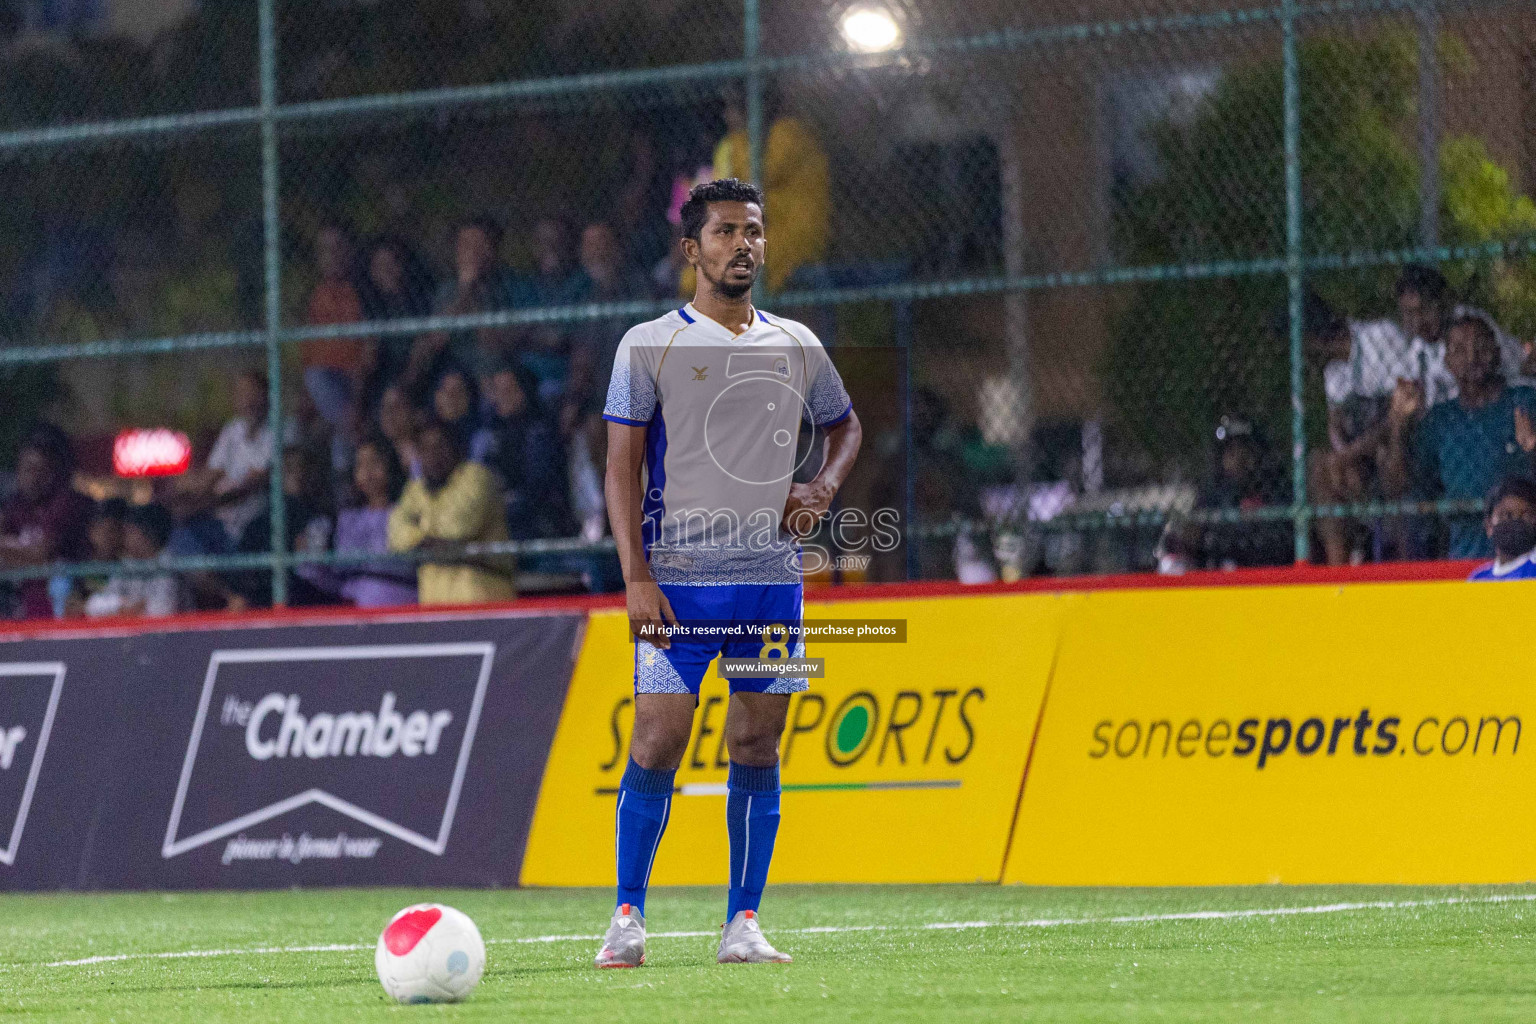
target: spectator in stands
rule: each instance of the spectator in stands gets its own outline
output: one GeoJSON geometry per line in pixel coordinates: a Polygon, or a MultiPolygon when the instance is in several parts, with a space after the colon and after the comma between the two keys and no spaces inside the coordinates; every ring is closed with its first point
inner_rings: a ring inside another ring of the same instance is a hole
{"type": "MultiPolygon", "coordinates": [[[[335,429],[320,412],[309,390],[301,387],[297,392],[290,391],[285,405],[292,421],[294,436],[288,440],[288,444],[328,454],[337,481],[349,481],[352,445],[342,432],[335,429]]],[[[355,427],[345,432],[355,436],[355,427]]]]}
{"type": "MultiPolygon", "coordinates": [[[[224,525],[213,513],[212,497],[199,490],[189,489],[173,481],[166,481],[160,492],[160,500],[172,515],[175,524],[165,548],[165,554],[171,557],[190,557],[231,554],[236,542],[230,538],[224,525]]],[[[192,598],[192,608],[212,610],[245,610],[244,598],[239,599],[232,609],[229,604],[231,592],[219,576],[208,571],[186,573],[184,579],[192,598]]]]}
{"type": "MultiPolygon", "coordinates": [[[[652,134],[642,126],[635,126],[622,144],[626,166],[625,178],[614,194],[611,213],[619,236],[624,240],[626,261],[637,266],[649,268],[665,257],[669,248],[678,249],[668,220],[673,181],[671,164],[659,158],[652,134]]],[[[667,296],[671,296],[680,276],[674,271],[667,283],[667,296]]]]}
{"type": "Polygon", "coordinates": [[[122,557],[123,533],[129,510],[128,502],[119,496],[99,501],[93,508],[87,532],[90,560],[100,562],[112,562],[122,557]]]}
{"type": "Polygon", "coordinates": [[[1453,320],[1465,316],[1473,316],[1484,320],[1493,332],[1499,351],[1501,370],[1508,384],[1526,383],[1523,366],[1527,358],[1525,347],[1516,339],[1504,332],[1487,312],[1465,304],[1457,303],[1448,283],[1438,269],[1422,264],[1411,264],[1404,267],[1394,286],[1400,329],[1413,345],[1411,354],[1420,371],[1415,378],[1424,382],[1426,405],[1432,405],[1456,397],[1456,383],[1446,364],[1447,329],[1453,320]]]}
{"type": "MultiPolygon", "coordinates": [[[[383,435],[369,435],[358,446],[353,473],[354,485],[361,502],[338,513],[333,549],[340,554],[364,552],[388,555],[388,519],[406,484],[406,474],[396,454],[395,446],[383,435]]],[[[332,565],[313,563],[298,566],[298,573],[322,590],[357,607],[390,607],[417,603],[416,565],[398,558],[382,557],[373,560],[332,565]]]]}
{"type": "MultiPolygon", "coordinates": [[[[1423,370],[1415,356],[1415,346],[1394,321],[1384,319],[1366,322],[1342,318],[1321,296],[1309,292],[1304,302],[1303,330],[1310,352],[1326,361],[1323,374],[1328,413],[1328,449],[1313,452],[1309,461],[1309,496],[1321,504],[1352,504],[1380,498],[1379,467],[1386,441],[1388,407],[1398,380],[1423,380],[1423,370]]],[[[1331,517],[1317,520],[1316,527],[1328,565],[1338,565],[1363,560],[1367,537],[1346,519],[1331,517]]],[[[1286,330],[1287,314],[1283,310],[1275,321],[1277,329],[1286,330]]]]}
{"type": "MultiPolygon", "coordinates": [[[[85,612],[88,617],[165,617],[190,608],[189,597],[175,573],[163,571],[152,575],[131,572],[115,573],[103,588],[86,601],[85,612]]],[[[172,514],[162,505],[152,503],[130,509],[122,533],[122,553],[125,558],[141,561],[156,561],[163,557],[175,523],[172,514]]]]}
{"type": "MultiPolygon", "coordinates": [[[[430,272],[415,250],[403,239],[393,236],[384,236],[369,243],[365,258],[366,274],[361,291],[362,309],[367,321],[382,321],[425,317],[431,313],[434,287],[430,272]]],[[[383,335],[378,343],[374,374],[368,389],[368,406],[375,404],[383,389],[401,377],[407,371],[414,337],[409,335],[383,335]]]]}
{"type": "MultiPolygon", "coordinates": [[[[1455,318],[1447,332],[1446,367],[1456,382],[1457,398],[1426,407],[1424,386],[1415,381],[1400,381],[1392,397],[1384,478],[1387,493],[1394,497],[1415,496],[1422,499],[1480,500],[1500,479],[1528,471],[1536,439],[1531,417],[1536,413],[1536,389],[1508,386],[1501,372],[1499,347],[1493,327],[1484,319],[1472,315],[1455,318]]],[[[1493,548],[1476,516],[1455,516],[1449,523],[1449,555],[1454,558],[1487,557],[1493,548]]]]}
{"type": "Polygon", "coordinates": [[[448,554],[453,548],[465,543],[504,541],[508,538],[504,505],[493,474],[483,466],[466,460],[466,452],[457,447],[455,431],[433,420],[417,436],[423,476],[408,483],[388,522],[389,547],[394,551],[442,552],[441,559],[420,564],[418,571],[418,596],[422,604],[461,604],[508,600],[517,594],[510,572],[491,558],[448,554]]]}
{"type": "Polygon", "coordinates": [[[1475,581],[1523,579],[1536,578],[1536,562],[1532,559],[1536,550],[1536,481],[1527,476],[1511,476],[1503,479],[1486,498],[1485,531],[1493,547],[1494,561],[1475,570],[1469,578],[1475,581]]]}
{"type": "MultiPolygon", "coordinates": [[[[323,452],[290,445],[283,452],[283,482],[286,534],[291,552],[318,552],[328,549],[333,525],[329,474],[323,452]]],[[[232,574],[228,586],[251,607],[264,607],[271,604],[272,572],[260,569],[232,574]]],[[[270,552],[272,548],[270,508],[266,508],[248,524],[237,547],[239,553],[254,554],[270,552]]],[[[328,603],[325,593],[291,569],[288,574],[289,605],[304,606],[328,603]]]]}
{"type": "MultiPolygon", "coordinates": [[[[1257,427],[1242,417],[1224,416],[1217,427],[1213,477],[1201,491],[1197,506],[1200,510],[1245,512],[1290,502],[1289,488],[1284,486],[1284,474],[1257,427]]],[[[1197,560],[1204,568],[1224,570],[1293,564],[1294,556],[1293,528],[1287,522],[1211,522],[1200,527],[1197,560]]]]}
{"type": "MultiPolygon", "coordinates": [[[[455,278],[440,288],[435,313],[444,316],[460,316],[509,308],[514,302],[514,279],[501,260],[502,228],[489,216],[478,216],[459,224],[455,234],[455,278]]],[[[480,328],[467,330],[431,332],[415,339],[402,380],[415,400],[421,401],[449,363],[457,363],[478,376],[482,368],[487,369],[511,348],[511,333],[504,328],[480,328]]]]}
{"type": "MultiPolygon", "coordinates": [[[[827,252],[830,199],[828,157],[808,124],[796,115],[779,113],[777,97],[771,89],[765,99],[765,114],[770,124],[762,157],[762,175],[773,250],[765,269],[766,283],[771,291],[782,290],[801,266],[824,261],[827,252]]],[[[713,177],[751,180],[745,102],[741,89],[733,86],[726,91],[724,115],[728,132],[715,149],[713,177]]]]}
{"type": "MultiPolygon", "coordinates": [[[[0,509],[0,565],[8,568],[40,566],[58,560],[79,560],[88,552],[88,524],[91,512],[90,500],[72,488],[74,461],[69,440],[62,430],[50,424],[40,424],[29,433],[19,452],[16,473],[16,492],[0,509]]],[[[53,618],[55,610],[47,579],[34,579],[20,583],[18,615],[24,618],[53,618]]]]}
{"type": "MultiPolygon", "coordinates": [[[[588,321],[576,327],[573,333],[571,386],[561,409],[560,420],[563,433],[569,435],[579,422],[589,417],[600,417],[618,344],[635,318],[615,317],[588,321]]],[[[605,222],[593,222],[583,229],[580,248],[581,284],[578,301],[594,303],[615,303],[647,298],[649,293],[649,281],[642,270],[626,260],[623,247],[613,227],[605,222]]]]}
{"type": "MultiPolygon", "coordinates": [[[[537,223],[533,232],[535,273],[521,283],[517,305],[522,306],[561,306],[581,301],[585,280],[575,264],[569,225],[563,218],[546,217],[537,223]]],[[[571,375],[571,337],[565,326],[558,324],[537,324],[521,330],[518,344],[520,358],[534,373],[538,381],[540,398],[551,407],[558,406],[565,392],[571,375]]],[[[487,375],[494,365],[483,368],[487,375]]]]}
{"type": "MultiPolygon", "coordinates": [[[[268,383],[265,375],[247,369],[235,376],[232,398],[236,415],[222,428],[203,471],[187,476],[186,487],[203,492],[212,498],[218,516],[232,542],[237,542],[253,519],[265,510],[268,500],[267,491],[274,446],[272,426],[269,420],[268,383]]],[[[291,422],[285,424],[284,439],[290,443],[297,430],[291,422]]]]}
{"type": "MultiPolygon", "coordinates": [[[[572,333],[572,375],[557,417],[562,437],[567,440],[572,493],[583,536],[596,541],[606,530],[606,513],[603,501],[601,471],[606,455],[606,428],[601,416],[617,347],[634,317],[617,317],[583,322],[572,333]]],[[[604,221],[588,224],[581,235],[580,258],[583,279],[582,302],[613,303],[648,298],[650,283],[643,271],[628,260],[614,228],[604,221]]]]}
{"type": "Polygon", "coordinates": [[[566,469],[563,446],[553,418],[544,409],[538,397],[536,377],[525,367],[509,360],[490,377],[488,407],[483,426],[473,439],[471,457],[494,472],[503,491],[509,535],[515,539],[568,536],[575,532],[567,496],[566,469]]]}
{"type": "MultiPolygon", "coordinates": [[[[344,437],[354,429],[355,410],[377,359],[377,342],[371,339],[348,337],[309,340],[300,344],[304,386],[319,413],[337,436],[344,437]]],[[[322,226],[315,239],[316,267],[319,279],[309,297],[306,312],[307,325],[355,324],[365,318],[355,240],[349,228],[333,222],[322,226]]]]}
{"type": "Polygon", "coordinates": [[[454,432],[456,448],[469,452],[472,438],[479,425],[481,404],[479,390],[474,381],[468,373],[456,366],[450,366],[439,378],[433,390],[432,411],[439,421],[454,432]]]}
{"type": "MultiPolygon", "coordinates": [[[[128,503],[120,497],[112,497],[98,502],[94,505],[87,530],[88,550],[87,556],[91,561],[104,563],[116,561],[123,557],[123,532],[129,509],[128,503]]],[[[68,605],[71,617],[84,614],[86,601],[106,587],[110,579],[107,575],[76,577],[68,605]]]]}
{"type": "Polygon", "coordinates": [[[424,413],[412,403],[409,393],[404,385],[397,382],[385,388],[380,399],[377,419],[380,433],[389,440],[394,447],[396,456],[411,478],[420,476],[420,467],[416,445],[416,437],[424,418],[424,413]]]}

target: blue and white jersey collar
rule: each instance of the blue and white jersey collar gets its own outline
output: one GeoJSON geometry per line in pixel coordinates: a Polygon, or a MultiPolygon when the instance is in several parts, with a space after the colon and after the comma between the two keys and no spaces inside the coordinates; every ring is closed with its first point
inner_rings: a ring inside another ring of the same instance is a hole
{"type": "Polygon", "coordinates": [[[750,320],[751,326],[740,335],[736,335],[727,327],[697,310],[690,301],[678,308],[677,312],[687,325],[701,324],[717,327],[735,337],[740,337],[762,325],[772,326],[770,322],[759,308],[751,306],[752,314],[750,320]]]}

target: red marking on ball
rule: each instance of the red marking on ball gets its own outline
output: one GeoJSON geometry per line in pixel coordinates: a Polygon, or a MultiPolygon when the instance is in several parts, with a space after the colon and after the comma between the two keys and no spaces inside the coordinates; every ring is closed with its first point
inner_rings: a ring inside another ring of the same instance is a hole
{"type": "Polygon", "coordinates": [[[423,909],[414,910],[404,914],[389,924],[384,933],[384,941],[386,948],[392,955],[403,956],[410,953],[431,928],[442,918],[441,908],[432,907],[423,909]]]}

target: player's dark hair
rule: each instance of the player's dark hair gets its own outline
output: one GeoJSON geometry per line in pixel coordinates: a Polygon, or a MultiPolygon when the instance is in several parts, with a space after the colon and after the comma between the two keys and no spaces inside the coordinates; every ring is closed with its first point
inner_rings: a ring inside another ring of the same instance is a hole
{"type": "Polygon", "coordinates": [[[455,233],[468,229],[478,230],[485,234],[493,250],[499,250],[504,236],[504,230],[498,221],[489,214],[482,213],[471,216],[460,221],[455,226],[455,233]]]}
{"type": "Polygon", "coordinates": [[[763,192],[757,185],[734,178],[712,180],[695,186],[690,191],[688,200],[682,206],[680,211],[683,236],[698,241],[707,218],[709,205],[713,203],[726,202],[754,203],[764,210],[763,192]]]}
{"type": "Polygon", "coordinates": [[[1404,295],[1410,293],[1419,295],[1422,299],[1438,303],[1448,296],[1449,286],[1445,277],[1434,267],[1424,264],[1409,264],[1404,266],[1394,285],[1394,297],[1399,299],[1404,295]]]}
{"type": "Polygon", "coordinates": [[[1495,508],[1504,498],[1511,497],[1519,498],[1536,508],[1536,480],[1526,475],[1510,475],[1500,480],[1488,493],[1485,500],[1487,514],[1491,516],[1495,508]]]}

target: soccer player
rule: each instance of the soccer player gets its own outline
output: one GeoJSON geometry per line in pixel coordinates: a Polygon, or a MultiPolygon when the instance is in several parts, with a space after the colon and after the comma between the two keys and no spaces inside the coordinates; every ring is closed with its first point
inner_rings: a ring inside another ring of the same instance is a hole
{"type": "MultiPolygon", "coordinates": [[[[650,872],[671,810],[675,774],[688,745],[704,671],[717,654],[740,659],[803,658],[804,644],[792,633],[802,621],[800,540],[817,526],[854,463],[863,434],[843,384],[816,336],[802,324],[755,309],[750,294],[765,262],[763,195],[757,187],[732,178],[695,186],[682,209],[683,253],[697,273],[693,302],[628,332],[618,348],[603,418],[608,419],[607,506],[627,585],[627,608],[635,643],[635,718],[628,761],[616,805],[617,908],[595,962],[598,967],[638,967],[645,959],[645,899],[650,872]],[[809,483],[792,483],[802,421],[824,436],[822,468],[809,483]],[[667,637],[666,624],[736,624],[753,629],[752,638],[667,637]]],[[[792,693],[808,689],[807,678],[731,678],[725,737],[730,759],[726,813],[731,862],[727,916],[717,954],[720,963],[789,962],[765,938],[756,919],[779,824],[778,750],[792,693]]]]}

